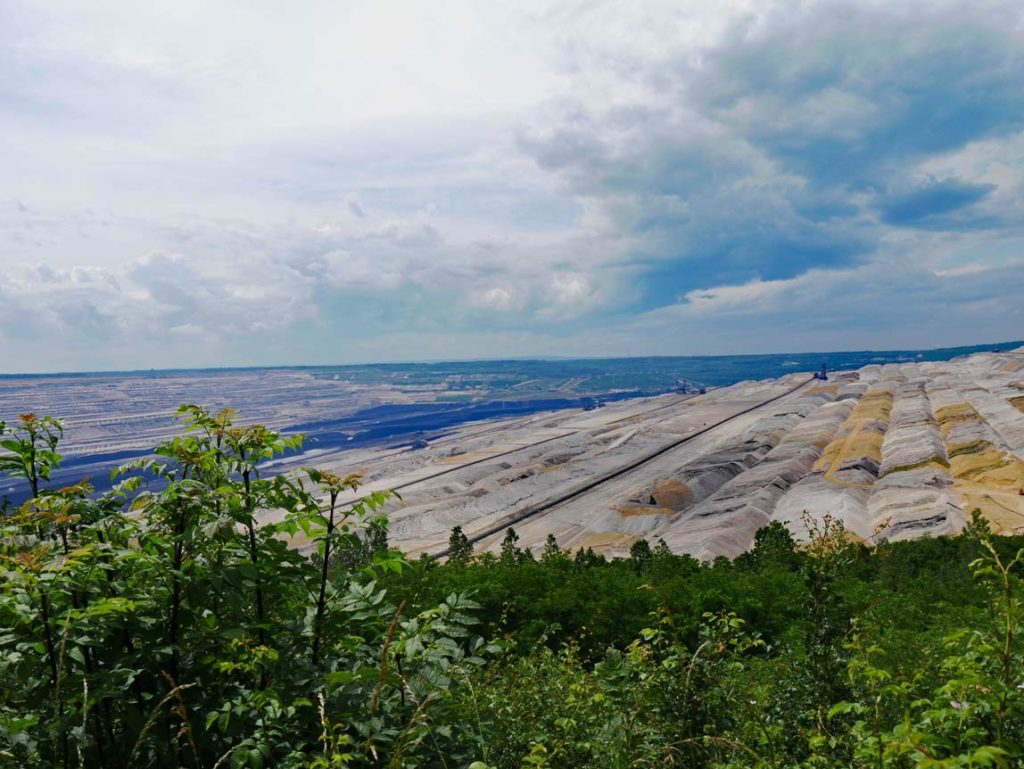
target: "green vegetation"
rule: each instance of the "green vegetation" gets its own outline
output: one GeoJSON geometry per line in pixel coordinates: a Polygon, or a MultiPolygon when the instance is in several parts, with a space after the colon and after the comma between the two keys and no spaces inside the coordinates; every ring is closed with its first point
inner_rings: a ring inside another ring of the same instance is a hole
{"type": "Polygon", "coordinates": [[[338,503],[360,480],[308,468],[301,477],[266,476],[260,468],[299,441],[192,406],[182,408],[183,433],[155,450],[155,458],[121,468],[115,490],[97,498],[87,483],[48,489],[48,477],[60,463],[61,422],[26,414],[15,425],[0,425],[0,472],[31,489],[31,500],[0,518],[0,767],[304,767],[572,768],[581,767],[1008,767],[1024,765],[1024,659],[1020,580],[1024,539],[993,537],[977,513],[963,536],[865,547],[852,543],[836,520],[809,521],[810,540],[800,547],[778,522],[761,529],[749,554],[706,564],[670,552],[664,543],[637,542],[626,559],[609,560],[589,549],[568,553],[552,537],[536,555],[520,548],[516,532],[507,531],[499,554],[477,553],[461,528],[451,532],[449,561],[409,560],[386,546],[385,494],[370,494],[352,507],[338,503]],[[308,556],[287,545],[295,536],[315,545],[308,556]],[[262,510],[279,511],[260,526],[254,516],[262,510]]]}

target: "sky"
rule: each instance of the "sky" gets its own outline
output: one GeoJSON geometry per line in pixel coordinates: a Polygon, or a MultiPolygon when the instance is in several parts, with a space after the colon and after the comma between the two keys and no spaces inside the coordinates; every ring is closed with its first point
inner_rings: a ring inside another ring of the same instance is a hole
{"type": "Polygon", "coordinates": [[[515,3],[369,0],[110,2],[1,0],[0,5],[0,372],[310,364],[514,357],[724,354],[952,346],[1019,339],[1024,329],[1024,12],[1018,2],[814,2],[527,0],[515,3]]]}

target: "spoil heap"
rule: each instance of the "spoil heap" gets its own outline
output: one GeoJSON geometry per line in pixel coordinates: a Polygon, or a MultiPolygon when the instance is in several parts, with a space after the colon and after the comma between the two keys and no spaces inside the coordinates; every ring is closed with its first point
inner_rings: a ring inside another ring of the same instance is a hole
{"type": "Polygon", "coordinates": [[[750,547],[756,530],[772,520],[783,521],[801,535],[803,514],[838,517],[852,534],[868,542],[944,534],[960,530],[977,507],[998,532],[1024,532],[1024,351],[981,353],[948,362],[875,365],[833,375],[827,383],[799,373],[775,380],[749,381],[699,395],[668,395],[625,402],[590,411],[559,412],[464,427],[425,449],[405,453],[363,452],[338,454],[339,467],[363,469],[372,488],[401,488],[402,498],[390,504],[392,542],[411,552],[443,552],[452,526],[460,525],[480,548],[497,549],[506,527],[515,526],[521,545],[539,550],[550,533],[566,548],[590,547],[611,554],[624,554],[637,538],[664,539],[673,550],[702,557],[733,556],[750,547]]]}

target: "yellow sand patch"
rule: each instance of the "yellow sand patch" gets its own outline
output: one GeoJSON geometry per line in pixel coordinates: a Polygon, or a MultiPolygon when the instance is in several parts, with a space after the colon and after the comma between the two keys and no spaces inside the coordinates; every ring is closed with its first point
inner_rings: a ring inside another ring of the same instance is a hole
{"type": "Polygon", "coordinates": [[[868,393],[859,401],[851,414],[852,419],[861,420],[872,419],[888,421],[891,413],[893,400],[892,393],[886,390],[876,390],[868,393]]]}
{"type": "Polygon", "coordinates": [[[868,458],[881,462],[881,450],[884,434],[875,429],[858,426],[844,438],[833,441],[815,464],[813,470],[817,472],[825,472],[830,476],[836,472],[846,462],[853,459],[868,458]]]}
{"type": "Polygon", "coordinates": [[[953,456],[950,461],[950,470],[955,479],[982,482],[987,486],[1007,488],[1024,483],[1024,463],[990,444],[985,444],[980,450],[953,456]]]}
{"type": "Polygon", "coordinates": [[[1012,360],[1002,367],[1002,372],[1013,372],[1020,371],[1024,366],[1024,360],[1012,360]]]}
{"type": "Polygon", "coordinates": [[[590,532],[585,537],[579,548],[585,548],[590,547],[599,552],[603,549],[609,549],[627,546],[640,537],[635,535],[617,532],[590,532]]]}
{"type": "Polygon", "coordinates": [[[973,407],[966,403],[960,403],[938,409],[934,414],[939,425],[941,434],[944,440],[948,437],[949,433],[955,425],[970,422],[982,422],[981,416],[973,407]]]}
{"type": "Polygon", "coordinates": [[[827,394],[835,396],[838,395],[838,388],[834,383],[829,385],[818,385],[808,389],[805,394],[827,394]]]}
{"type": "Polygon", "coordinates": [[[968,403],[962,402],[940,408],[935,411],[936,422],[943,423],[950,421],[962,421],[964,417],[968,417],[976,419],[980,417],[974,408],[968,403]]]}
{"type": "Polygon", "coordinates": [[[622,505],[615,508],[618,513],[625,517],[635,516],[664,515],[669,516],[674,515],[676,511],[668,507],[648,505],[638,505],[622,505]]]}
{"type": "Polygon", "coordinates": [[[875,430],[868,430],[860,429],[855,434],[851,435],[838,459],[840,464],[850,459],[865,457],[871,458],[877,461],[881,461],[881,450],[884,434],[875,430]]]}
{"type": "MultiPolygon", "coordinates": [[[[1020,496],[1019,490],[1024,487],[1024,462],[1014,454],[1002,450],[987,441],[977,440],[955,446],[947,443],[947,450],[950,456],[950,471],[954,479],[954,490],[960,495],[962,509],[967,517],[976,508],[980,509],[996,533],[1006,534],[1024,531],[1024,496],[1020,496]]],[[[962,408],[950,414],[943,428],[971,416],[962,408]]],[[[981,420],[975,411],[973,417],[981,420]]]]}
{"type": "Polygon", "coordinates": [[[989,442],[979,438],[964,443],[956,444],[946,441],[947,454],[951,458],[961,455],[977,453],[983,451],[992,445],[989,442]]]}
{"type": "MultiPolygon", "coordinates": [[[[978,439],[959,444],[950,444],[947,439],[951,430],[958,423],[984,420],[968,403],[940,410],[937,416],[950,459],[950,471],[954,478],[954,488],[961,498],[962,509],[967,516],[976,508],[980,509],[996,533],[1011,533],[1024,531],[1024,498],[1017,493],[1024,485],[1024,462],[1014,455],[1004,451],[986,441],[978,439]]],[[[1021,405],[1013,404],[1023,411],[1024,401],[1023,397],[1021,405]]]]}
{"type": "Polygon", "coordinates": [[[962,509],[967,517],[976,508],[980,509],[996,534],[1018,534],[1024,532],[1024,497],[1020,496],[1016,490],[1000,491],[989,489],[980,484],[956,485],[961,498],[962,509]]]}
{"type": "Polygon", "coordinates": [[[825,449],[822,455],[813,467],[813,472],[825,472],[827,478],[834,481],[834,473],[847,461],[864,457],[880,462],[884,433],[877,428],[877,422],[888,423],[891,412],[893,399],[891,393],[886,390],[875,390],[868,393],[859,401],[844,423],[836,437],[825,449]]]}
{"type": "Polygon", "coordinates": [[[1020,411],[1024,413],[1024,396],[1016,396],[1008,399],[1011,404],[1020,411]]]}
{"type": "Polygon", "coordinates": [[[650,494],[656,505],[670,508],[676,511],[682,510],[693,501],[693,492],[686,484],[672,480],[661,482],[650,494]]]}
{"type": "Polygon", "coordinates": [[[841,430],[835,439],[827,445],[822,454],[813,466],[812,471],[817,472],[823,471],[831,467],[842,448],[846,439],[849,435],[849,431],[843,431],[841,430]]]}

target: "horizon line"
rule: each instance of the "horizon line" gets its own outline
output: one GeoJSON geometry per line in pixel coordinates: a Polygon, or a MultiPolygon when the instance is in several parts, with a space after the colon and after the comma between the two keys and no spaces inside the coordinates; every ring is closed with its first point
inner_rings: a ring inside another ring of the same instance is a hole
{"type": "Polygon", "coordinates": [[[169,374],[192,372],[232,372],[286,370],[331,369],[388,366],[419,366],[453,364],[525,362],[613,361],[655,359],[690,359],[798,356],[840,354],[876,354],[918,352],[934,352],[972,348],[1024,347],[1024,340],[937,347],[870,349],[826,350],[798,352],[790,351],[776,352],[724,354],[686,355],[558,356],[522,356],[491,358],[454,358],[380,361],[356,363],[300,364],[284,364],[152,368],[6,373],[0,371],[0,379],[60,377],[73,376],[132,375],[156,373],[169,374]]]}

